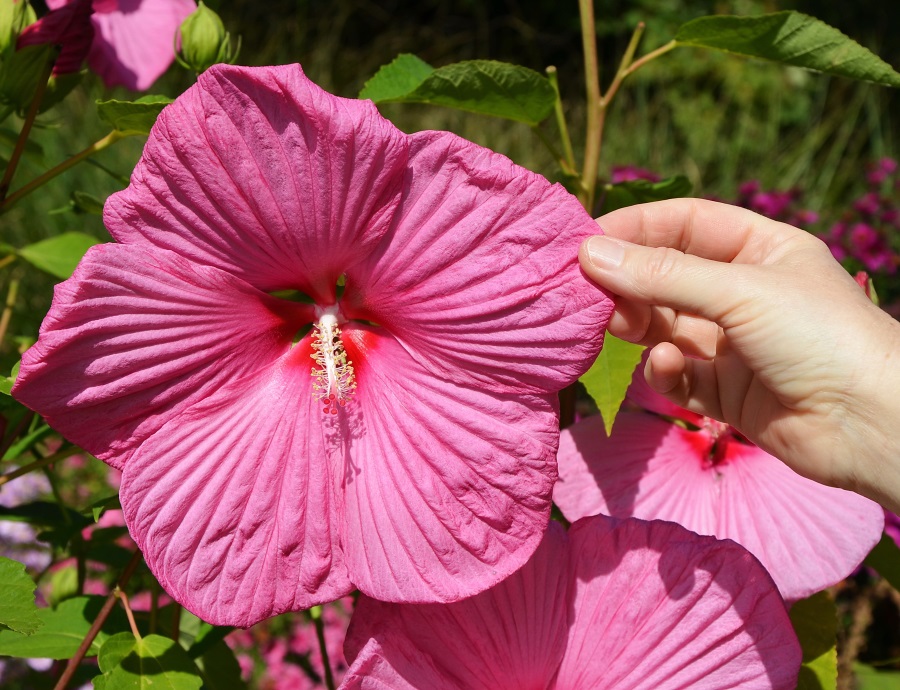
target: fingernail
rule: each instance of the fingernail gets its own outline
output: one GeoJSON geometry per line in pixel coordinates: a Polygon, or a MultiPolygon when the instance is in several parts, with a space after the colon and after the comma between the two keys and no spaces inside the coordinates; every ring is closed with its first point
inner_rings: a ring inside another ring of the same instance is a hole
{"type": "Polygon", "coordinates": [[[598,268],[616,268],[620,266],[624,260],[625,248],[619,243],[604,236],[592,236],[587,242],[586,248],[591,263],[598,268]]]}

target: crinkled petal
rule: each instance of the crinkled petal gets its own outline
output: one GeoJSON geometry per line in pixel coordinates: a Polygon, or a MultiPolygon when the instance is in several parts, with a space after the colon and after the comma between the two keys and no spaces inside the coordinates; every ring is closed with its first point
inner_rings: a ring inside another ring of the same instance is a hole
{"type": "Polygon", "coordinates": [[[215,266],[242,278],[262,290],[298,289],[324,304],[334,303],[336,279],[349,267],[367,255],[387,230],[398,202],[407,156],[407,137],[379,115],[372,102],[337,98],[307,80],[299,65],[252,68],[215,65],[200,76],[196,84],[163,111],[155,125],[128,188],[110,197],[105,207],[104,222],[118,241],[151,248],[165,247],[201,264],[215,266]]]}
{"type": "Polygon", "coordinates": [[[340,501],[338,494],[343,468],[333,460],[341,458],[338,430],[324,416],[312,393],[308,353],[299,347],[269,368],[233,381],[168,424],[140,446],[124,470],[120,495],[128,528],[165,591],[198,616],[214,624],[247,627],[269,616],[334,600],[352,591],[339,543],[340,501]]]}
{"type": "Polygon", "coordinates": [[[755,447],[728,440],[725,457],[713,468],[708,461],[713,439],[704,432],[691,432],[645,413],[619,415],[612,438],[606,439],[599,416],[590,418],[562,432],[558,457],[560,478],[554,489],[554,500],[569,520],[597,513],[674,521],[698,533],[732,539],[751,551],[767,568],[787,600],[801,599],[832,585],[849,575],[880,539],[884,512],[874,503],[855,494],[819,484],[796,474],[779,460],[755,447]]]}
{"type": "Polygon", "coordinates": [[[435,378],[388,335],[358,328],[344,330],[350,361],[364,363],[358,371],[358,393],[345,410],[350,432],[345,487],[345,519],[344,546],[351,578],[364,593],[382,600],[415,602],[454,601],[482,591],[520,568],[537,547],[549,519],[550,493],[556,474],[554,459],[559,436],[554,396],[511,396],[484,389],[459,386],[435,378]]]}
{"type": "Polygon", "coordinates": [[[463,601],[445,605],[401,605],[384,603],[362,596],[357,604],[345,643],[345,655],[352,663],[341,688],[425,688],[441,690],[515,690],[547,687],[563,656],[567,624],[567,571],[566,534],[558,523],[553,522],[533,557],[523,568],[490,590],[463,601]]]}
{"type": "Polygon", "coordinates": [[[562,690],[676,690],[773,689],[794,690],[801,661],[801,651],[784,605],[773,582],[758,562],[744,549],[734,543],[696,535],[672,523],[616,519],[600,516],[576,522],[569,530],[572,586],[572,613],[566,651],[555,685],[562,690]]]}
{"type": "Polygon", "coordinates": [[[134,91],[146,91],[166,70],[175,59],[174,47],[176,34],[181,22],[198,7],[193,0],[118,0],[114,3],[109,2],[99,3],[95,1],[95,11],[93,21],[97,34],[88,57],[88,63],[91,69],[101,77],[107,87],[123,86],[134,91]]]}
{"type": "Polygon", "coordinates": [[[264,366],[288,350],[299,322],[311,320],[312,308],[304,305],[274,299],[219,269],[192,264],[170,252],[107,243],[90,249],[71,278],[56,287],[52,307],[41,328],[39,341],[25,353],[12,395],[36,411],[64,436],[120,469],[134,448],[168,421],[227,382],[264,366]]]}
{"type": "Polygon", "coordinates": [[[567,191],[501,156],[448,133],[426,132],[411,136],[410,161],[402,201],[392,230],[364,263],[348,271],[348,290],[345,296],[348,313],[383,324],[418,359],[440,377],[459,384],[488,386],[497,391],[526,391],[540,393],[560,390],[581,375],[597,355],[614,303],[582,274],[577,262],[578,243],[600,229],[567,191]]]}

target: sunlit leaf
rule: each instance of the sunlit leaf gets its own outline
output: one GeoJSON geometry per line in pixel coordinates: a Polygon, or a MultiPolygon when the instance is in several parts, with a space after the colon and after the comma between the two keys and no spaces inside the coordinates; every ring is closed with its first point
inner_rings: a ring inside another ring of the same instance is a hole
{"type": "Polygon", "coordinates": [[[876,55],[836,29],[813,17],[792,11],[748,17],[727,15],[702,17],[681,25],[674,39],[679,45],[705,47],[805,68],[828,74],[893,86],[900,86],[900,74],[876,55]]]}
{"type": "Polygon", "coordinates": [[[601,213],[607,213],[617,209],[637,204],[688,196],[692,193],[692,186],[688,178],[682,175],[678,175],[657,182],[641,179],[627,181],[615,184],[606,184],[602,188],[603,197],[601,207],[601,213]]]}
{"type": "Polygon", "coordinates": [[[604,340],[604,346],[592,367],[579,379],[595,402],[602,416],[607,436],[611,433],[616,416],[623,401],[635,368],[640,361],[644,347],[621,340],[607,334],[604,340]]]}
{"type": "Polygon", "coordinates": [[[414,91],[434,71],[433,67],[414,55],[405,53],[399,55],[390,63],[381,67],[377,73],[365,83],[358,98],[371,100],[377,103],[400,99],[414,91]]]}
{"type": "Polygon", "coordinates": [[[204,684],[197,668],[185,651],[175,640],[158,635],[149,635],[138,640],[131,632],[113,635],[103,645],[98,656],[98,664],[103,675],[93,678],[93,686],[98,690],[143,690],[153,688],[169,690],[198,690],[204,684]]]}
{"type": "Polygon", "coordinates": [[[96,102],[100,118],[112,126],[114,130],[127,134],[149,134],[150,130],[164,107],[173,101],[170,97],[159,95],[147,95],[132,101],[109,100],[96,102]]]}
{"type": "Polygon", "coordinates": [[[70,277],[86,251],[91,247],[99,243],[98,239],[79,232],[67,232],[19,249],[17,253],[23,258],[36,267],[56,277],[63,279],[70,277]]]}
{"type": "Polygon", "coordinates": [[[23,564],[11,559],[0,556],[0,630],[4,629],[14,631],[23,635],[30,635],[36,632],[42,624],[35,602],[34,593],[36,586],[27,573],[23,564]]]}
{"type": "Polygon", "coordinates": [[[827,592],[820,592],[806,599],[797,602],[791,607],[790,617],[802,648],[803,662],[798,679],[797,690],[835,690],[837,683],[837,654],[836,650],[837,620],[837,612],[834,602],[827,592]]]}

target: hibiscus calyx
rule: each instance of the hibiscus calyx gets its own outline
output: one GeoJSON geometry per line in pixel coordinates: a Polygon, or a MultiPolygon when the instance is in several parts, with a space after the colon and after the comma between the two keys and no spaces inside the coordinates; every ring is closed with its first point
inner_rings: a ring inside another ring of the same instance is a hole
{"type": "Polygon", "coordinates": [[[339,407],[345,406],[355,392],[357,386],[354,368],[348,357],[341,338],[338,307],[336,305],[323,309],[317,309],[318,320],[313,326],[313,341],[311,346],[314,351],[309,355],[319,367],[311,367],[314,396],[324,404],[324,414],[337,414],[339,407]]]}

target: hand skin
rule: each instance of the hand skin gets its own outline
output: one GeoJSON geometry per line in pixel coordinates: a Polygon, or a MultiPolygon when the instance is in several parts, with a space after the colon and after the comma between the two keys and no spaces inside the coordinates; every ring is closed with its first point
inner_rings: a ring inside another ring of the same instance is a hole
{"type": "Polygon", "coordinates": [[[895,512],[900,512],[900,325],[872,303],[851,276],[835,261],[825,243],[808,233],[735,206],[697,199],[677,199],[623,208],[597,219],[607,237],[591,237],[582,244],[579,256],[585,274],[616,296],[616,309],[608,327],[613,336],[652,347],[644,374],[651,387],[678,405],[732,425],[753,442],[809,479],[863,494],[895,512]]]}

